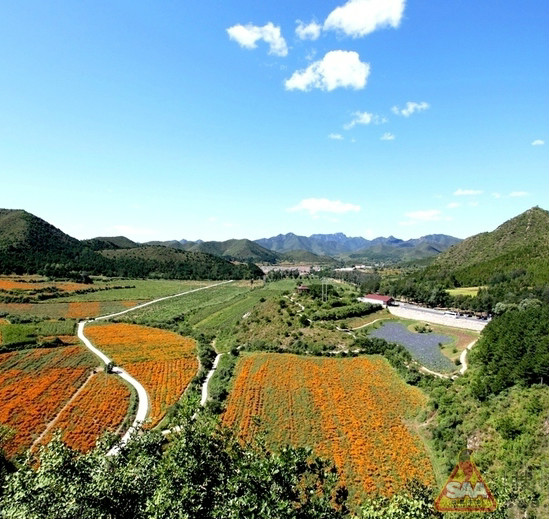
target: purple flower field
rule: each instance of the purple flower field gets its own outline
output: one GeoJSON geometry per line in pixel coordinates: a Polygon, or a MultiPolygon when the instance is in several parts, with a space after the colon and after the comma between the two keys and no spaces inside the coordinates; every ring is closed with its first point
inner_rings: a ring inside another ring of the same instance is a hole
{"type": "Polygon", "coordinates": [[[445,335],[430,333],[412,333],[402,323],[392,322],[385,322],[382,326],[375,330],[370,332],[370,336],[384,339],[390,342],[394,342],[402,345],[410,352],[414,359],[427,368],[438,371],[454,371],[456,368],[452,361],[442,354],[438,345],[439,343],[446,344],[452,341],[451,337],[445,335]]]}

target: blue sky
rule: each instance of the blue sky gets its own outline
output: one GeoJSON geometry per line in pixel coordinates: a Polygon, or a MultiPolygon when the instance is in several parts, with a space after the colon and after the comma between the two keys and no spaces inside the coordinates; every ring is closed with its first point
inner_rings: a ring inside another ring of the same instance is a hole
{"type": "Polygon", "coordinates": [[[343,232],[349,235],[371,237],[392,234],[405,239],[438,232],[463,237],[489,230],[534,205],[549,209],[549,4],[546,0],[500,1],[365,0],[309,2],[295,0],[204,2],[162,1],[22,2],[7,0],[0,7],[0,207],[27,209],[77,238],[123,234],[135,240],[259,238],[289,232],[300,234],[343,232]]]}

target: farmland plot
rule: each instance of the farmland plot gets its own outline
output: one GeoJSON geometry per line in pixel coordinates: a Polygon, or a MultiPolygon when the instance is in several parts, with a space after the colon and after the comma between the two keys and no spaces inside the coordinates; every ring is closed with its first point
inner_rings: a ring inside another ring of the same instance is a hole
{"type": "Polygon", "coordinates": [[[0,422],[14,430],[15,434],[5,447],[6,454],[10,457],[28,448],[37,437],[45,430],[46,426],[57,414],[69,399],[87,378],[91,370],[96,364],[94,357],[80,345],[55,348],[29,350],[0,354],[0,422]]]}
{"type": "Polygon", "coordinates": [[[150,398],[149,426],[155,426],[163,417],[170,406],[176,403],[197,371],[196,344],[194,340],[169,331],[131,324],[121,323],[95,324],[86,328],[86,334],[93,343],[117,364],[121,366],[142,383],[150,398]]]}
{"type": "Polygon", "coordinates": [[[128,413],[131,393],[129,387],[117,376],[100,372],[94,374],[71,403],[62,410],[51,427],[50,431],[43,439],[41,443],[47,443],[52,437],[54,431],[60,430],[62,440],[70,447],[84,452],[90,450],[101,435],[106,431],[116,432],[117,428],[122,424],[128,413]]]}
{"type": "Polygon", "coordinates": [[[311,446],[317,454],[334,460],[352,494],[357,499],[366,494],[378,493],[389,496],[415,478],[427,484],[433,481],[432,469],[420,439],[411,433],[403,422],[404,418],[418,412],[427,400],[420,390],[406,385],[383,358],[377,356],[350,358],[303,357],[290,354],[259,353],[244,356],[239,361],[223,422],[229,426],[233,426],[243,439],[249,440],[259,433],[265,434],[268,446],[275,448],[288,443],[297,446],[311,446]]]}

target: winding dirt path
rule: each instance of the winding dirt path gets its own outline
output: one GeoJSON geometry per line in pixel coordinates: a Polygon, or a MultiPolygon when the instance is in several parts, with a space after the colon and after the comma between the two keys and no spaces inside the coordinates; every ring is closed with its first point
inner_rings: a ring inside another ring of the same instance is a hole
{"type": "MultiPolygon", "coordinates": [[[[149,398],[147,393],[141,383],[131,376],[123,369],[119,367],[115,367],[112,372],[128,382],[136,390],[138,398],[138,406],[136,416],[132,424],[119,442],[106,454],[110,456],[118,454],[120,450],[128,441],[131,436],[139,429],[146,418],[149,410],[149,398]]],[[[77,335],[87,348],[99,358],[106,366],[113,361],[92,344],[90,340],[85,336],[84,331],[85,326],[90,322],[110,319],[162,301],[178,297],[233,282],[233,280],[229,280],[176,294],[155,299],[148,302],[137,305],[129,309],[122,311],[79,322],[77,335]]]]}
{"type": "Polygon", "coordinates": [[[459,373],[463,375],[466,371],[468,368],[467,362],[466,357],[467,359],[467,354],[472,348],[478,340],[479,339],[476,339],[470,343],[462,352],[460,356],[460,361],[462,365],[460,369],[459,373]]]}

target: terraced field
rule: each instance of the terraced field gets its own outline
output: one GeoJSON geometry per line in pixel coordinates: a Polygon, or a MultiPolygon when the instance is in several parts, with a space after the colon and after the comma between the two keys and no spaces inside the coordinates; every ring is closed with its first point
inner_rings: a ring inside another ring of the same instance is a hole
{"type": "Polygon", "coordinates": [[[129,387],[118,377],[101,372],[94,374],[81,388],[70,403],[62,409],[39,444],[46,444],[57,430],[61,431],[61,439],[70,447],[85,452],[93,448],[97,440],[105,431],[116,432],[126,419],[131,401],[131,392],[129,387]]]}

